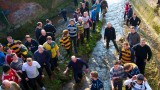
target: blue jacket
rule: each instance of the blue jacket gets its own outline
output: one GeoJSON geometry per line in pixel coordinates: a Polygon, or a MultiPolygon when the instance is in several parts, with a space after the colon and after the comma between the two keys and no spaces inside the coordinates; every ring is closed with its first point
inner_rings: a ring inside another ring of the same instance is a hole
{"type": "Polygon", "coordinates": [[[96,8],[96,12],[99,13],[100,11],[100,7],[101,9],[100,2],[99,4],[95,4],[92,6],[92,10],[95,6],[96,8]]]}
{"type": "Polygon", "coordinates": [[[26,41],[25,44],[25,45],[28,49],[31,48],[31,52],[34,53],[38,48],[38,42],[36,40],[32,39],[31,42],[26,41]]]}
{"type": "Polygon", "coordinates": [[[50,57],[51,57],[49,53],[45,50],[44,49],[43,53],[39,53],[38,49],[36,52],[35,50],[34,57],[35,61],[36,61],[41,65],[47,64],[45,65],[50,66],[49,61],[50,63],[50,57]]]}
{"type": "Polygon", "coordinates": [[[92,21],[96,21],[96,10],[92,10],[91,15],[91,17],[92,21]]]}
{"type": "Polygon", "coordinates": [[[133,65],[133,69],[130,71],[126,73],[127,77],[131,78],[135,75],[140,74],[140,72],[138,68],[134,63],[133,65]]]}
{"type": "Polygon", "coordinates": [[[67,67],[72,68],[74,73],[82,73],[83,66],[85,65],[87,69],[88,68],[88,64],[79,58],[76,59],[78,60],[74,63],[72,60],[69,62],[67,67]]]}
{"type": "Polygon", "coordinates": [[[128,18],[130,19],[132,17],[133,13],[133,9],[131,8],[129,8],[128,13],[128,18]]]}
{"type": "Polygon", "coordinates": [[[99,90],[103,88],[103,85],[102,80],[101,82],[98,78],[97,80],[91,80],[92,82],[91,90],[99,90]]]}
{"type": "Polygon", "coordinates": [[[4,64],[5,60],[5,54],[2,52],[0,52],[0,66],[2,66],[4,64]]]}

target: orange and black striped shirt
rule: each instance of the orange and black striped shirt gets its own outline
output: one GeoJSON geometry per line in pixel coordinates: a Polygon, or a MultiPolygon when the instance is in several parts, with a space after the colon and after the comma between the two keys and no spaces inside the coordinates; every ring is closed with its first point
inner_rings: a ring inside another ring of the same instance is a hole
{"type": "Polygon", "coordinates": [[[66,50],[70,49],[71,47],[70,37],[68,36],[63,36],[60,40],[61,45],[65,47],[66,50]]]}
{"type": "Polygon", "coordinates": [[[7,46],[13,50],[14,50],[14,51],[18,56],[20,53],[20,48],[16,46],[16,40],[13,40],[13,43],[8,43],[7,46]]]}
{"type": "Polygon", "coordinates": [[[122,48],[121,52],[120,53],[119,60],[121,60],[122,64],[129,63],[135,62],[134,61],[134,53],[133,49],[130,48],[126,50],[127,49],[122,48]]]}

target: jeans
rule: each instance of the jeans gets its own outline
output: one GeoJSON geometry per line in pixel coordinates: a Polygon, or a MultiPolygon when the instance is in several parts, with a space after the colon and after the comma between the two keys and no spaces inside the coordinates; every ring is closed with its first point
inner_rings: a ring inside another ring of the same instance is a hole
{"type": "Polygon", "coordinates": [[[49,77],[51,77],[52,74],[51,71],[50,65],[41,65],[42,71],[44,67],[49,77]]]}
{"type": "MultiPolygon", "coordinates": [[[[140,63],[136,62],[136,64],[138,67],[140,71],[140,73],[144,75],[145,71],[146,62],[140,63]]],[[[136,61],[140,60],[144,61],[141,59],[136,59],[136,61]]]]}
{"type": "Polygon", "coordinates": [[[125,11],[124,16],[124,21],[126,19],[127,13],[125,11]]]}
{"type": "Polygon", "coordinates": [[[69,38],[71,39],[71,44],[72,47],[70,48],[73,48],[73,45],[72,44],[74,44],[74,49],[75,53],[79,53],[77,51],[77,37],[73,37],[69,38]]]}
{"type": "Polygon", "coordinates": [[[113,82],[114,88],[116,90],[122,90],[122,81],[116,81],[118,82],[113,82]],[[119,89],[116,89],[117,88],[119,89]]]}
{"type": "Polygon", "coordinates": [[[90,28],[86,28],[85,30],[84,28],[84,37],[88,38],[87,39],[87,41],[89,41],[90,33],[90,28]]]}
{"type": "Polygon", "coordinates": [[[32,89],[33,90],[38,90],[36,83],[37,82],[40,86],[41,88],[45,86],[44,85],[43,83],[40,75],[39,75],[35,78],[29,78],[29,82],[28,80],[30,86],[32,89]]]}
{"type": "Polygon", "coordinates": [[[80,35],[80,39],[77,40],[77,46],[79,46],[80,41],[82,46],[84,43],[84,33],[83,33],[81,34],[80,35]]]}
{"type": "Polygon", "coordinates": [[[134,27],[135,31],[138,32],[138,28],[139,30],[138,26],[139,25],[135,26],[134,27]]]}
{"type": "Polygon", "coordinates": [[[93,21],[93,32],[96,32],[96,21],[93,21]]]}
{"type": "Polygon", "coordinates": [[[97,12],[96,17],[96,21],[99,21],[99,12],[97,12]]]}
{"type": "Polygon", "coordinates": [[[29,87],[26,80],[25,81],[25,77],[23,73],[18,72],[17,74],[22,78],[20,79],[22,79],[20,83],[20,88],[21,86],[22,90],[29,90],[29,87]]]}
{"type": "Polygon", "coordinates": [[[83,76],[82,72],[78,72],[80,73],[75,72],[74,74],[74,78],[76,83],[80,83],[80,81],[81,81],[83,76]]]}
{"type": "MultiPolygon", "coordinates": [[[[116,41],[112,40],[113,43],[117,51],[118,53],[119,51],[119,49],[116,43],[116,41]]],[[[109,43],[111,39],[106,39],[106,48],[110,49],[109,48],[109,43]]]]}
{"type": "Polygon", "coordinates": [[[53,58],[52,57],[50,61],[51,67],[52,72],[58,65],[57,60],[58,62],[58,57],[57,56],[53,58]]]}

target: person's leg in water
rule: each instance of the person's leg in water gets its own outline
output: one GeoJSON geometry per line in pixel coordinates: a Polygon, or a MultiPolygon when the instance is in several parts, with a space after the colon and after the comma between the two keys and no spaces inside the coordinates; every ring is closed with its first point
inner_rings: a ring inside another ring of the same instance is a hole
{"type": "Polygon", "coordinates": [[[109,49],[109,47],[110,39],[106,39],[106,48],[109,49]]]}
{"type": "Polygon", "coordinates": [[[117,51],[118,53],[119,51],[119,49],[117,44],[115,40],[112,40],[113,43],[117,51]]]}

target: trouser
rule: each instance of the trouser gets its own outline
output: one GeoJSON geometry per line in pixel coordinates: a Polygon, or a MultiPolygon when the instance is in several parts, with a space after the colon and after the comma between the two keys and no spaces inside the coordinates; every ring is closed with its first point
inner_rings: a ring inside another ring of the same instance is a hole
{"type": "Polygon", "coordinates": [[[80,83],[80,81],[81,81],[83,76],[82,72],[76,73],[78,72],[74,73],[74,78],[76,83],[80,83]]]}
{"type": "Polygon", "coordinates": [[[24,76],[23,73],[18,72],[18,74],[21,78],[22,79],[20,83],[20,88],[21,86],[22,90],[29,90],[29,85],[28,87],[27,81],[26,81],[24,76]]]}
{"type": "Polygon", "coordinates": [[[49,77],[50,78],[51,78],[51,74],[52,76],[50,65],[41,65],[41,67],[42,71],[44,67],[49,77]]]}
{"type": "Polygon", "coordinates": [[[127,86],[125,86],[125,89],[127,90],[131,90],[131,88],[127,86]]]}
{"type": "Polygon", "coordinates": [[[158,0],[157,4],[160,4],[160,0],[158,0]]]}
{"type": "MultiPolygon", "coordinates": [[[[118,52],[119,52],[118,45],[117,47],[116,41],[112,40],[113,43],[117,51],[118,52]]],[[[106,39],[106,47],[108,50],[109,46],[110,39],[106,39]]]]}
{"type": "Polygon", "coordinates": [[[96,15],[96,21],[99,21],[99,12],[97,12],[96,15]]]}
{"type": "Polygon", "coordinates": [[[33,90],[38,90],[36,83],[37,82],[41,88],[45,86],[44,85],[42,81],[42,79],[40,75],[39,75],[35,78],[29,78],[29,82],[28,80],[30,86],[32,89],[33,90]]]}
{"type": "Polygon", "coordinates": [[[126,19],[127,13],[125,11],[124,16],[124,21],[126,19]]]}
{"type": "Polygon", "coordinates": [[[71,57],[71,47],[70,49],[66,49],[68,55],[65,55],[71,57]]]}
{"type": "MultiPolygon", "coordinates": [[[[71,39],[71,45],[73,49],[73,44],[74,46],[74,50],[76,54],[77,52],[77,37],[73,37],[69,38],[71,39]]],[[[72,50],[72,49],[71,48],[71,50],[72,50]]]]}
{"type": "Polygon", "coordinates": [[[115,90],[122,90],[122,81],[115,81],[117,82],[113,82],[114,88],[115,90]],[[117,89],[117,88],[118,88],[119,89],[117,89]]]}
{"type": "Polygon", "coordinates": [[[93,21],[93,32],[96,32],[96,21],[93,21]]]}
{"type": "Polygon", "coordinates": [[[134,27],[135,31],[138,32],[138,28],[139,30],[138,25],[137,25],[135,26],[134,27]]]}
{"type": "Polygon", "coordinates": [[[94,5],[96,1],[97,0],[92,0],[92,5],[94,5]]]}
{"type": "MultiPolygon", "coordinates": [[[[140,71],[140,73],[144,75],[145,71],[146,62],[140,63],[136,62],[136,64],[138,67],[140,71]]],[[[141,58],[141,60],[142,60],[142,59],[141,58]]],[[[136,59],[136,61],[137,61],[137,60],[136,59]]]]}
{"type": "Polygon", "coordinates": [[[50,61],[51,67],[52,72],[58,65],[57,60],[58,62],[58,57],[57,56],[53,58],[52,57],[50,61]]]}
{"type": "Polygon", "coordinates": [[[84,37],[88,38],[87,39],[87,41],[89,41],[90,33],[90,28],[86,28],[85,30],[84,28],[84,37]]]}
{"type": "Polygon", "coordinates": [[[130,18],[127,18],[126,24],[128,27],[130,20],[130,18]]]}
{"type": "Polygon", "coordinates": [[[67,22],[67,17],[65,16],[63,16],[65,22],[66,20],[67,22]]]}
{"type": "Polygon", "coordinates": [[[79,48],[79,45],[80,41],[82,46],[84,43],[84,33],[83,33],[81,34],[80,35],[80,39],[77,40],[77,45],[79,48]]]}
{"type": "Polygon", "coordinates": [[[103,8],[105,7],[101,8],[101,12],[104,16],[107,12],[107,7],[103,8]]]}
{"type": "Polygon", "coordinates": [[[79,1],[75,0],[74,1],[75,6],[78,6],[78,2],[79,1]]]}

